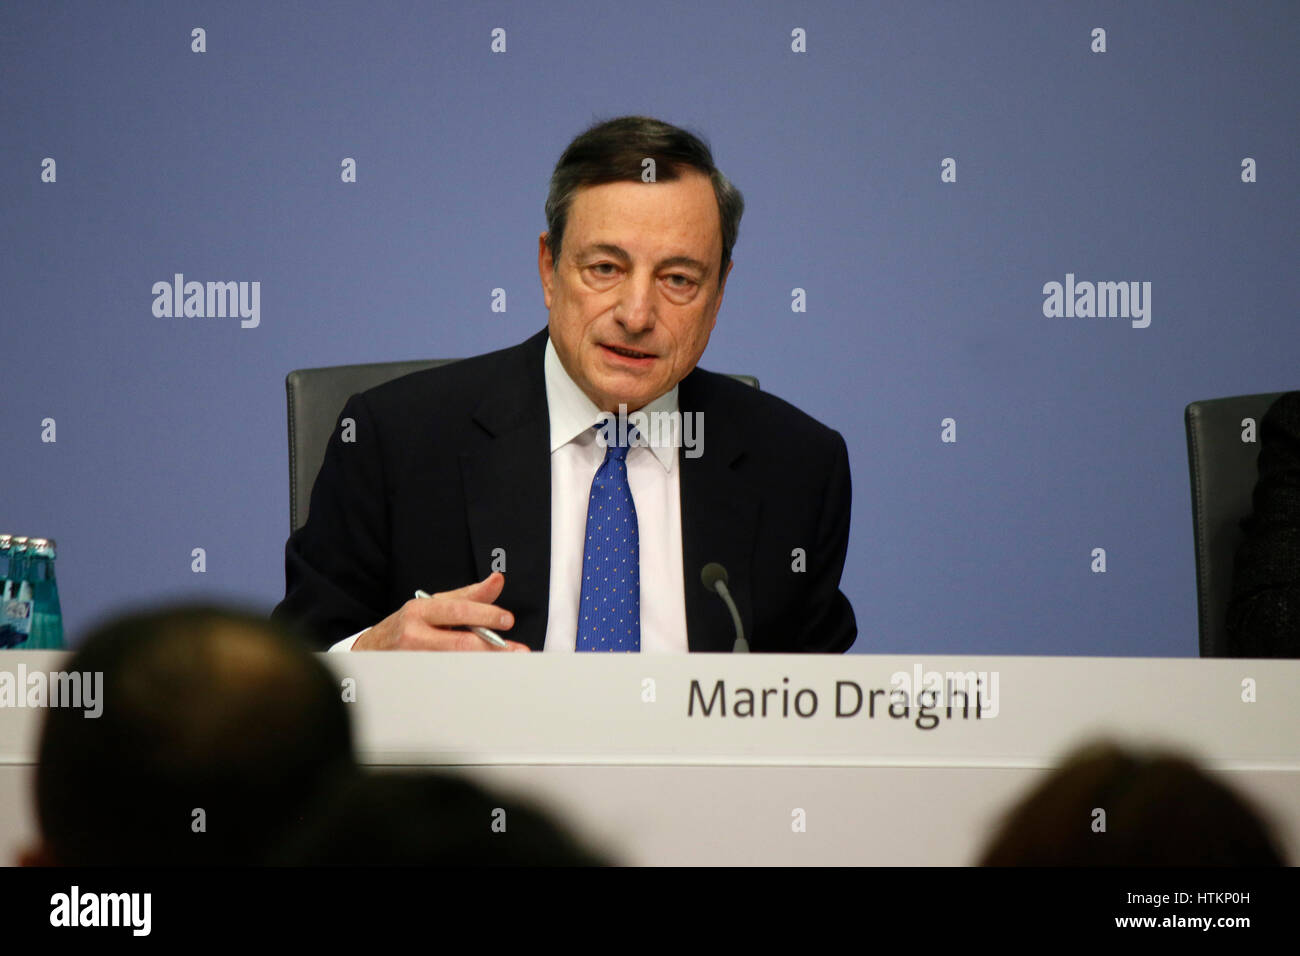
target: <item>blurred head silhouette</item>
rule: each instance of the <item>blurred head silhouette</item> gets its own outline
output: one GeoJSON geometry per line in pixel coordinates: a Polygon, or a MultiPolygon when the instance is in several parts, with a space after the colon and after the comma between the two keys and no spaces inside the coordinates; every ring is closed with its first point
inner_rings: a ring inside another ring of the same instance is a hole
{"type": "Polygon", "coordinates": [[[1108,742],[1096,742],[1072,752],[1061,766],[1010,810],[979,860],[982,866],[1244,866],[1283,865],[1283,857],[1266,823],[1246,801],[1178,754],[1159,752],[1139,756],[1108,742]]]}
{"type": "Polygon", "coordinates": [[[40,742],[36,795],[41,844],[23,855],[23,863],[55,865],[164,865],[257,863],[290,825],[301,819],[302,808],[329,779],[354,767],[349,716],[335,680],[298,636],[251,613],[200,604],[131,614],[100,625],[63,667],[66,672],[102,673],[102,715],[91,720],[81,710],[50,708],[40,742]]]}
{"type": "Polygon", "coordinates": [[[270,862],[294,866],[369,865],[464,866],[572,866],[605,865],[606,861],[577,841],[540,809],[493,793],[468,779],[440,772],[363,774],[339,781],[307,815],[304,825],[288,838],[270,862]]]}

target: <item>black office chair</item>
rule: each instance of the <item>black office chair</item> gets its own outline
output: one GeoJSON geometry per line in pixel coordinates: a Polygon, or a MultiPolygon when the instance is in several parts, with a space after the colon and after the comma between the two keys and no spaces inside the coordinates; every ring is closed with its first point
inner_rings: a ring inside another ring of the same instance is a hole
{"type": "MultiPolygon", "coordinates": [[[[350,396],[404,375],[457,361],[457,359],[431,359],[328,367],[294,370],[286,376],[288,420],[291,531],[296,531],[306,522],[311,492],[340,412],[350,396]]],[[[729,376],[757,389],[759,383],[756,377],[745,375],[729,376]]]]}
{"type": "Polygon", "coordinates": [[[1226,615],[1231,593],[1235,554],[1245,535],[1240,523],[1253,513],[1252,494],[1258,475],[1258,426],[1268,409],[1284,392],[1222,398],[1191,403],[1185,409],[1196,558],[1200,657],[1228,657],[1226,642],[1226,615]],[[1256,443],[1242,442],[1243,420],[1249,418],[1256,422],[1256,443]]]}

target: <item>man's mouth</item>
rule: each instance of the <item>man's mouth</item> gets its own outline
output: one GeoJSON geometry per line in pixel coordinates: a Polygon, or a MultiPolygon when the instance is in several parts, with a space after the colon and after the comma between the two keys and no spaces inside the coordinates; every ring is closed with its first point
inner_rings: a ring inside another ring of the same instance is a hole
{"type": "Polygon", "coordinates": [[[602,343],[602,347],[613,353],[627,358],[636,359],[646,359],[653,358],[654,354],[640,350],[619,346],[615,346],[602,343]]]}

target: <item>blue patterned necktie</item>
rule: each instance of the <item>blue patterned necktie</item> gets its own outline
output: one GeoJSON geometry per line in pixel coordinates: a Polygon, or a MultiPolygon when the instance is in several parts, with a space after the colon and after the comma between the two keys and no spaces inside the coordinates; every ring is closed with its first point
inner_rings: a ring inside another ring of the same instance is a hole
{"type": "MultiPolygon", "coordinates": [[[[629,447],[609,443],[604,461],[593,479],[588,503],[576,651],[613,651],[640,652],[639,587],[639,550],[637,532],[637,518],[628,480],[626,458],[629,447]]],[[[629,430],[629,444],[633,433],[629,430]]]]}

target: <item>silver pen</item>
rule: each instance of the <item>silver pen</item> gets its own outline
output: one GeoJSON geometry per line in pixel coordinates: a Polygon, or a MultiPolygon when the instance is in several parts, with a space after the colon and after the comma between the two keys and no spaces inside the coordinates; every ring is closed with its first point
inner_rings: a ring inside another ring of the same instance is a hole
{"type": "MultiPolygon", "coordinates": [[[[489,644],[497,647],[504,648],[510,646],[497,633],[492,630],[485,627],[477,626],[467,626],[467,628],[489,644]]],[[[431,598],[432,595],[418,588],[413,595],[417,598],[431,598]]]]}

